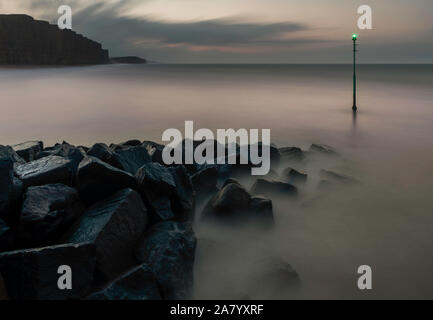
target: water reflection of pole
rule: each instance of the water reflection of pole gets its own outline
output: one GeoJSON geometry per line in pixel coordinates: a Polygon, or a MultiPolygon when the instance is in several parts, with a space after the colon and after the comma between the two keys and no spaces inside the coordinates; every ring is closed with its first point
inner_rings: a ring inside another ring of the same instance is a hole
{"type": "Polygon", "coordinates": [[[352,108],[353,112],[355,112],[357,111],[356,98],[356,53],[357,51],[356,46],[357,34],[353,34],[352,36],[353,44],[353,104],[352,108]]]}

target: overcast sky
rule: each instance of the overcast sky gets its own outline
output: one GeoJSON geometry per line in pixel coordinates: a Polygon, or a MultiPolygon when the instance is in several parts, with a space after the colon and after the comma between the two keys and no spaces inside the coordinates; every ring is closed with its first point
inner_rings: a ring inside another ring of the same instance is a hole
{"type": "Polygon", "coordinates": [[[60,4],[69,4],[73,10],[73,29],[103,44],[112,56],[127,55],[138,55],[154,61],[178,63],[348,63],[351,58],[351,35],[354,31],[359,34],[360,53],[359,58],[362,63],[433,63],[433,0],[204,0],[0,0],[0,13],[25,13],[37,18],[56,23],[58,18],[57,9],[60,4]],[[357,30],[357,8],[365,3],[373,8],[373,30],[357,30]]]}

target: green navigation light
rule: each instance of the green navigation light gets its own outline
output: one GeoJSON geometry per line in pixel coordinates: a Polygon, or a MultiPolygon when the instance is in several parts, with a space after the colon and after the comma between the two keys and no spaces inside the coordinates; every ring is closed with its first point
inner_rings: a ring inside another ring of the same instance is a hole
{"type": "Polygon", "coordinates": [[[356,40],[357,38],[357,34],[353,34],[352,37],[352,39],[356,40]]]}

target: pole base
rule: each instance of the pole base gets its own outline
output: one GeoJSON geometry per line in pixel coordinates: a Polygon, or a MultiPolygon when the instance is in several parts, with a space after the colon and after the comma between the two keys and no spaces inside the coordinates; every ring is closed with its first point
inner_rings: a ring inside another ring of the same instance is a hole
{"type": "Polygon", "coordinates": [[[358,108],[357,107],[355,104],[352,108],[353,112],[356,112],[358,108]]]}

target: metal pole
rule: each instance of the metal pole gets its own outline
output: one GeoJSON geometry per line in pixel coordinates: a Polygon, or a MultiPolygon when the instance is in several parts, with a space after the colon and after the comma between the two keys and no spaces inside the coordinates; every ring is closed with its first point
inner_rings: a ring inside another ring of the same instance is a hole
{"type": "Polygon", "coordinates": [[[353,104],[352,108],[353,112],[355,112],[357,111],[356,98],[356,52],[357,52],[356,48],[356,44],[357,36],[355,35],[354,34],[352,38],[353,42],[353,104]]]}

